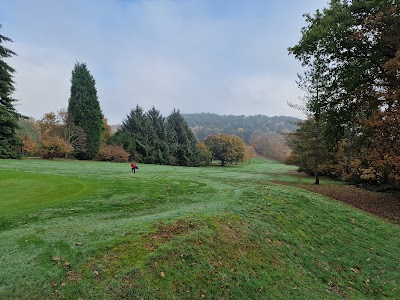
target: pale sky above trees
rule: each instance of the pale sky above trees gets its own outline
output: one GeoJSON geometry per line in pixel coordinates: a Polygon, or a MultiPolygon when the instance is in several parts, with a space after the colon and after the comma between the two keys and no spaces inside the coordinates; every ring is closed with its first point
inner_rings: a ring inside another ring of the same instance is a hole
{"type": "Polygon", "coordinates": [[[297,73],[302,71],[300,63],[288,55],[287,48],[297,43],[301,35],[300,30],[306,24],[302,13],[312,13],[327,6],[327,0],[245,0],[84,0],[2,0],[0,14],[1,34],[9,37],[15,42],[5,45],[19,55],[6,61],[16,69],[15,82],[18,112],[40,119],[45,113],[67,107],[70,94],[71,73],[76,62],[84,62],[95,79],[100,105],[110,124],[120,124],[129,111],[138,104],[146,110],[154,106],[166,116],[175,108],[184,113],[207,112],[222,114],[247,115],[263,114],[270,116],[282,115],[304,117],[301,112],[289,107],[287,102],[298,103],[301,92],[296,86],[297,73]]]}

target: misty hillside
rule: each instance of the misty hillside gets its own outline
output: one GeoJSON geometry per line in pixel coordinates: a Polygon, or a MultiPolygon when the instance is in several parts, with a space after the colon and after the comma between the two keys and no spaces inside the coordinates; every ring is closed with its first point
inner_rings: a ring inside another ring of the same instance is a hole
{"type": "Polygon", "coordinates": [[[220,115],[212,113],[195,113],[191,114],[182,114],[196,135],[199,140],[204,140],[209,134],[234,134],[239,136],[245,140],[248,143],[251,137],[256,134],[267,132],[286,133],[291,132],[297,129],[297,123],[301,119],[285,116],[280,116],[270,117],[263,115],[244,116],[224,115],[220,115]]]}

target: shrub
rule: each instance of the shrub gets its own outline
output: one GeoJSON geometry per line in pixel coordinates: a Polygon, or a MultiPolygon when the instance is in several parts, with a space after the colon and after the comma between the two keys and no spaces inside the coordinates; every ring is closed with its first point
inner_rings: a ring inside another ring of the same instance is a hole
{"type": "Polygon", "coordinates": [[[121,162],[127,162],[129,159],[129,153],[123,149],[122,145],[116,145],[114,146],[103,144],[100,149],[96,157],[96,160],[102,161],[121,162]]]}
{"type": "Polygon", "coordinates": [[[29,156],[37,154],[39,148],[38,144],[34,141],[32,137],[28,135],[24,135],[22,138],[23,145],[22,147],[22,151],[24,156],[29,156]]]}
{"type": "Polygon", "coordinates": [[[41,141],[42,145],[41,146],[40,153],[42,157],[46,159],[61,158],[65,157],[67,154],[71,153],[73,149],[71,145],[67,142],[61,138],[54,136],[44,136],[41,141]]]}

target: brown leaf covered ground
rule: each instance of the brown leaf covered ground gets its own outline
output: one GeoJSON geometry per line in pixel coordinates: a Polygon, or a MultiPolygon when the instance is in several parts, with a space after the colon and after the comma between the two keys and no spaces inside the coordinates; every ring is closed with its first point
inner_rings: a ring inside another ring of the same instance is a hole
{"type": "Polygon", "coordinates": [[[282,182],[278,182],[281,184],[288,185],[294,185],[308,190],[331,198],[348,204],[352,206],[377,216],[384,218],[393,223],[400,224],[400,195],[380,193],[367,190],[360,187],[345,185],[341,185],[323,184],[319,185],[311,184],[300,184],[298,183],[294,184],[282,182]]]}

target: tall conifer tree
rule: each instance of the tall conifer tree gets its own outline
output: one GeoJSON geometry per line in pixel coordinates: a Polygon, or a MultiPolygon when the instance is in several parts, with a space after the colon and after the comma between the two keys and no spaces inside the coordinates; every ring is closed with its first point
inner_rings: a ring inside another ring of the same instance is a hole
{"type": "Polygon", "coordinates": [[[22,116],[16,112],[14,104],[17,100],[11,96],[15,89],[13,85],[13,73],[16,71],[3,60],[17,54],[9,49],[1,45],[3,42],[12,42],[12,40],[7,37],[0,35],[0,158],[19,158],[21,154],[18,149],[22,146],[22,142],[17,135],[16,131],[18,127],[17,121],[22,116]]]}
{"type": "Polygon", "coordinates": [[[82,128],[86,136],[86,145],[85,149],[79,149],[74,152],[75,157],[79,159],[93,159],[99,151],[101,143],[102,123],[103,117],[97,95],[97,91],[95,87],[95,81],[93,77],[90,73],[85,63],[76,63],[73,72],[72,70],[71,89],[71,95],[69,100],[68,113],[68,122],[70,122],[76,126],[82,128]]]}
{"type": "Polygon", "coordinates": [[[165,119],[157,109],[153,106],[147,113],[147,117],[149,121],[150,128],[149,135],[149,145],[151,149],[151,158],[150,163],[165,164],[169,163],[170,156],[169,149],[167,142],[167,135],[165,119]]]}
{"type": "Polygon", "coordinates": [[[197,145],[197,141],[193,133],[189,127],[186,121],[180,113],[181,112],[175,110],[167,117],[168,138],[171,151],[171,155],[175,158],[175,164],[185,166],[198,166],[200,163],[200,159],[201,155],[197,145]]]}
{"type": "Polygon", "coordinates": [[[120,129],[118,130],[113,139],[113,143],[118,144],[123,144],[125,149],[130,153],[131,159],[141,162],[148,162],[149,152],[149,135],[151,131],[149,125],[149,121],[142,108],[138,104],[134,110],[133,108],[123,121],[120,129]]]}

